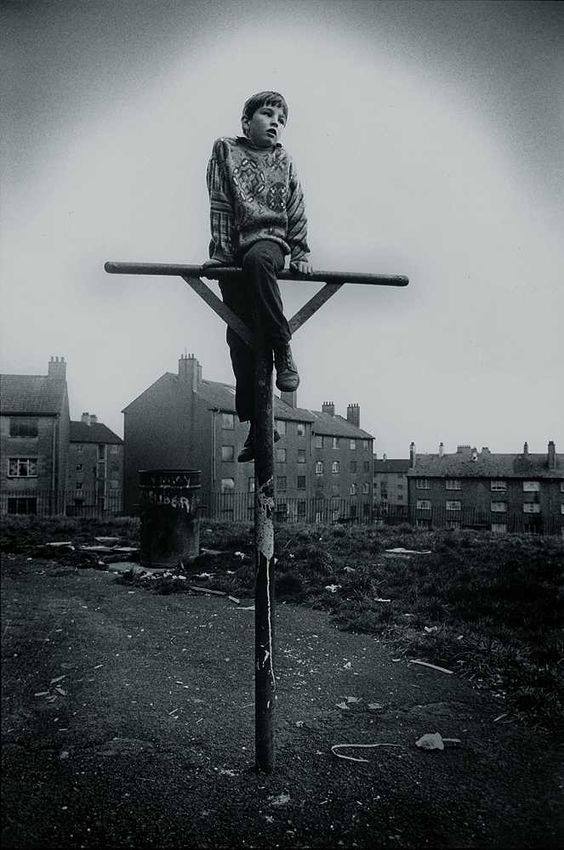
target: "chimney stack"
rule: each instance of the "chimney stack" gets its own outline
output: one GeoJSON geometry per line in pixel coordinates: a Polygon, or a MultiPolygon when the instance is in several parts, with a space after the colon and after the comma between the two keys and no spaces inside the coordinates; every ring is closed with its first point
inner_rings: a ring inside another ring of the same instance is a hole
{"type": "Polygon", "coordinates": [[[83,412],[81,416],[81,422],[87,425],[90,425],[90,414],[87,412],[83,412]]]}
{"type": "Polygon", "coordinates": [[[180,380],[187,383],[192,392],[198,392],[202,378],[202,369],[198,361],[193,354],[188,355],[182,355],[179,360],[178,367],[178,375],[180,380]]]}
{"type": "Polygon", "coordinates": [[[554,440],[550,440],[548,444],[548,454],[547,459],[548,465],[548,469],[552,470],[556,469],[556,452],[554,440]]]}
{"type": "Polygon", "coordinates": [[[281,400],[285,402],[288,405],[293,408],[297,408],[297,390],[290,391],[281,391],[281,400]]]}
{"type": "Polygon", "coordinates": [[[51,356],[48,366],[48,377],[52,378],[66,380],[66,363],[64,357],[55,357],[51,356]]]}
{"type": "Polygon", "coordinates": [[[524,456],[528,456],[529,452],[528,442],[525,442],[523,448],[523,454],[524,456]]]}
{"type": "Polygon", "coordinates": [[[476,462],[478,459],[478,453],[476,448],[474,447],[473,446],[471,453],[471,458],[472,462],[476,462]]]}
{"type": "Polygon", "coordinates": [[[439,445],[439,457],[441,457],[442,459],[444,452],[444,445],[442,441],[441,441],[439,445]]]}
{"type": "Polygon", "coordinates": [[[360,407],[357,403],[353,403],[348,405],[347,410],[347,421],[359,428],[360,428],[360,407]]]}
{"type": "Polygon", "coordinates": [[[387,461],[387,454],[385,453],[383,453],[383,458],[381,458],[385,461],[387,461]]]}
{"type": "Polygon", "coordinates": [[[97,416],[93,414],[91,414],[90,417],[90,425],[98,423],[97,422],[97,416]]]}
{"type": "MultiPolygon", "coordinates": [[[[328,414],[332,416],[334,416],[335,410],[335,406],[333,402],[323,402],[322,407],[322,412],[328,414]]],[[[348,414],[347,417],[348,419],[348,414]]]]}
{"type": "Polygon", "coordinates": [[[410,467],[411,469],[415,469],[416,463],[416,450],[415,443],[412,441],[410,444],[410,467]]]}

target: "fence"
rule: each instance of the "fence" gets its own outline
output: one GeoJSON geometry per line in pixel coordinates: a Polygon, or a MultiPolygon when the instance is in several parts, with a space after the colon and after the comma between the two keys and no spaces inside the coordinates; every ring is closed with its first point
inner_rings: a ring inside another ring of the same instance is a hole
{"type": "MultiPolygon", "coordinates": [[[[386,525],[406,524],[429,529],[463,529],[491,531],[499,533],[538,534],[564,536],[564,516],[558,515],[528,514],[520,515],[516,512],[493,514],[473,508],[452,511],[435,505],[426,510],[406,505],[372,504],[367,497],[358,496],[336,497],[285,497],[278,495],[275,502],[275,520],[280,523],[386,525]]],[[[121,491],[109,491],[105,494],[92,490],[78,492],[74,490],[57,493],[41,490],[3,491],[0,495],[0,514],[34,515],[44,517],[62,515],[77,517],[106,518],[110,516],[123,514],[123,500],[121,491]]],[[[200,511],[201,518],[251,522],[254,520],[254,493],[232,491],[225,493],[202,493],[200,511]]]]}
{"type": "Polygon", "coordinates": [[[123,513],[123,502],[121,490],[113,491],[109,489],[106,493],[96,490],[76,490],[64,491],[38,490],[19,490],[5,491],[0,494],[0,514],[19,515],[33,515],[43,517],[62,515],[77,517],[106,517],[123,513]]]}

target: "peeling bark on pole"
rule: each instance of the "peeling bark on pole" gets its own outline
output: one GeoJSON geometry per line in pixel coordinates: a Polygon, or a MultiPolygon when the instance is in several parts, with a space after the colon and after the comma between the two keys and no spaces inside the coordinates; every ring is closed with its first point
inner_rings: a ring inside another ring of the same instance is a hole
{"type": "Polygon", "coordinates": [[[273,723],[275,696],[274,656],[274,525],[273,438],[272,351],[260,343],[256,353],[255,388],[255,644],[255,730],[256,768],[258,772],[271,773],[274,768],[274,738],[273,723]]]}

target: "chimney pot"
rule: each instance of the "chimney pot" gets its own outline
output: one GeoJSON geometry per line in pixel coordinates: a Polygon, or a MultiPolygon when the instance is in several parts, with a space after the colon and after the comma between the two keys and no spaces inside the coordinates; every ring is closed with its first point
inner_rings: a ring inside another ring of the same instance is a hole
{"type": "Polygon", "coordinates": [[[328,414],[332,416],[334,416],[335,408],[335,406],[333,402],[323,402],[322,407],[322,412],[328,414]]]}
{"type": "Polygon", "coordinates": [[[48,366],[48,377],[59,379],[66,379],[66,363],[64,357],[59,358],[58,356],[56,357],[51,356],[48,366]]]}
{"type": "Polygon", "coordinates": [[[178,375],[180,379],[188,384],[193,392],[197,392],[199,388],[201,381],[202,372],[200,364],[193,354],[180,356],[178,363],[178,375]]]}
{"type": "Polygon", "coordinates": [[[412,441],[410,444],[410,469],[414,469],[416,465],[416,450],[415,443],[412,441]]]}
{"type": "Polygon", "coordinates": [[[525,442],[523,448],[523,453],[526,457],[529,453],[529,449],[528,442],[525,442]]]}
{"type": "Polygon", "coordinates": [[[439,445],[439,457],[443,457],[444,451],[444,445],[442,441],[441,441],[439,445]]]}
{"type": "Polygon", "coordinates": [[[360,407],[357,403],[353,403],[348,405],[347,410],[347,421],[359,428],[360,426],[360,407]]]}
{"type": "Polygon", "coordinates": [[[85,424],[90,425],[90,414],[87,412],[83,412],[81,416],[81,422],[85,424]]]}

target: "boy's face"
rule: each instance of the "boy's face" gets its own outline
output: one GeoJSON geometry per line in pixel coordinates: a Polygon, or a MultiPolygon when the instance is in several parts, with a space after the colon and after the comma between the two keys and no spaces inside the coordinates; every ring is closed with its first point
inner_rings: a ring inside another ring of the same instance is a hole
{"type": "Polygon", "coordinates": [[[242,124],[244,131],[251,142],[258,147],[267,148],[272,146],[279,142],[286,123],[286,119],[283,109],[278,106],[264,105],[255,111],[254,115],[249,119],[243,119],[242,124]]]}

